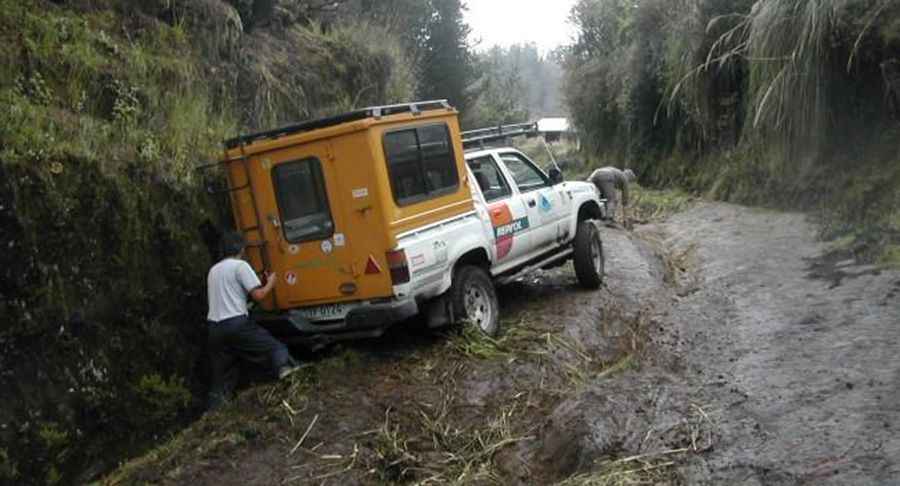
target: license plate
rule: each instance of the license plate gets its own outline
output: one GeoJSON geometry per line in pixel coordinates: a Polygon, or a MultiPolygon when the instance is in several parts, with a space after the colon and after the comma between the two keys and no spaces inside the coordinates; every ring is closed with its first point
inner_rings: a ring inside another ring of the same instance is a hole
{"type": "Polygon", "coordinates": [[[345,318],[348,312],[360,304],[354,303],[340,303],[338,304],[327,304],[319,306],[309,307],[296,309],[296,312],[311,321],[326,321],[341,320],[345,318]]]}

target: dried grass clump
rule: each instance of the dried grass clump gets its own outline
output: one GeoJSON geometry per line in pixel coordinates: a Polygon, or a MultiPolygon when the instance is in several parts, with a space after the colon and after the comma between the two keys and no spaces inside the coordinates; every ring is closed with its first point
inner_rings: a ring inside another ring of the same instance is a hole
{"type": "Polygon", "coordinates": [[[260,32],[252,34],[242,52],[248,61],[240,68],[238,83],[239,100],[244,108],[243,119],[246,125],[252,128],[267,128],[292,122],[339,113],[366,106],[411,100],[415,84],[411,67],[399,43],[383,29],[372,25],[360,23],[334,26],[326,30],[318,24],[292,27],[283,32],[260,32]]]}

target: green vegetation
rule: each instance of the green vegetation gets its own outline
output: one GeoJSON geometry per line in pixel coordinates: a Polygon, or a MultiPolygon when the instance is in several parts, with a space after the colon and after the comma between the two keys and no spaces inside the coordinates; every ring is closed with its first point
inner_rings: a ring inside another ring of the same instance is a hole
{"type": "Polygon", "coordinates": [[[900,268],[900,245],[889,245],[882,254],[880,261],[880,263],[893,268],[900,268]]]}
{"type": "Polygon", "coordinates": [[[128,410],[123,410],[134,422],[134,426],[164,426],[174,421],[180,412],[186,408],[191,402],[191,395],[189,390],[184,386],[183,379],[175,376],[165,379],[156,373],[142,376],[134,388],[133,392],[136,399],[134,405],[128,410]]]}
{"type": "Polygon", "coordinates": [[[630,204],[631,208],[628,216],[636,222],[646,223],[660,221],[685,209],[695,198],[689,194],[679,189],[655,190],[634,184],[629,188],[631,200],[630,204]]]}
{"type": "Polygon", "coordinates": [[[394,102],[412,98],[416,85],[400,36],[349,15],[338,23],[311,10],[263,12],[255,9],[251,32],[244,29],[240,13],[224,1],[178,2],[0,0],[0,106],[0,245],[6,250],[0,257],[0,370],[0,385],[10,393],[0,406],[1,479],[23,482],[73,484],[114,466],[124,456],[145,449],[149,440],[165,437],[199,413],[205,377],[204,276],[215,250],[213,228],[227,224],[228,216],[204,190],[208,175],[195,171],[196,164],[216,159],[222,140],[245,130],[326,114],[368,104],[394,102]]]}
{"type": "Polygon", "coordinates": [[[612,159],[635,168],[642,180],[659,186],[677,184],[691,191],[727,200],[812,210],[822,215],[824,236],[853,235],[859,245],[858,256],[874,260],[880,250],[900,238],[896,225],[900,207],[896,189],[900,183],[897,146],[900,139],[900,40],[897,35],[900,4],[884,0],[850,0],[835,2],[816,0],[641,0],[580,0],[571,14],[578,31],[578,41],[565,52],[567,100],[583,141],[596,160],[612,159]]]}
{"type": "Polygon", "coordinates": [[[550,116],[562,116],[565,112],[561,97],[562,72],[560,67],[550,55],[541,56],[535,44],[520,44],[505,48],[497,46],[475,56],[475,65],[480,77],[474,87],[477,97],[477,101],[469,112],[465,113],[464,122],[475,128],[503,124],[522,123],[550,116]]]}

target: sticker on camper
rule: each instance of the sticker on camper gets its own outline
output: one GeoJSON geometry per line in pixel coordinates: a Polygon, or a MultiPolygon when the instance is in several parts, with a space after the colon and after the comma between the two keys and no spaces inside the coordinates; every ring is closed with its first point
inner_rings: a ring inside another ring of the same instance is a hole
{"type": "Polygon", "coordinates": [[[301,248],[297,245],[290,245],[288,249],[290,254],[295,255],[296,255],[299,253],[300,249],[301,248]]]}
{"type": "Polygon", "coordinates": [[[293,272],[287,272],[285,276],[285,280],[288,285],[292,286],[296,285],[297,281],[297,275],[293,272]]]}
{"type": "Polygon", "coordinates": [[[344,234],[342,233],[336,233],[334,236],[334,245],[337,247],[344,247],[346,244],[346,239],[344,234]]]}
{"type": "Polygon", "coordinates": [[[359,199],[364,198],[369,196],[369,192],[368,188],[358,188],[352,190],[352,195],[354,199],[359,199]]]}
{"type": "Polygon", "coordinates": [[[329,255],[333,252],[334,248],[334,246],[330,240],[324,240],[321,244],[321,249],[324,254],[329,255]]]}

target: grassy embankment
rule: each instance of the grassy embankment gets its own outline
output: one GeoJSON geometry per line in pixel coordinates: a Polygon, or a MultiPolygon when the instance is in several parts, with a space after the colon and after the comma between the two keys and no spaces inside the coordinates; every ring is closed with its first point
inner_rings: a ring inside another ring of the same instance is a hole
{"type": "Polygon", "coordinates": [[[822,221],[822,235],[862,259],[896,266],[900,252],[900,152],[900,5],[893,1],[855,0],[832,2],[821,0],[651,0],[635,5],[626,1],[579,0],[573,15],[580,36],[567,55],[567,99],[588,150],[599,160],[629,165],[638,171],[643,182],[659,187],[676,185],[696,194],[730,201],[811,212],[822,221]]]}
{"type": "Polygon", "coordinates": [[[12,482],[59,483],[72,480],[71,472],[100,463],[173,426],[191,407],[190,383],[195,379],[193,350],[200,340],[196,326],[187,320],[200,317],[199,285],[208,256],[196,229],[211,212],[192,167],[195,161],[212,153],[220,139],[234,130],[234,119],[213,109],[199,65],[184,53],[191,52],[190,39],[181,27],[156,22],[128,26],[114,11],[72,12],[46,2],[0,1],[0,91],[0,161],[3,232],[2,280],[4,327],[0,333],[6,397],[0,413],[5,424],[0,478],[12,482]]]}
{"type": "Polygon", "coordinates": [[[0,291],[2,295],[0,341],[0,384],[6,390],[0,411],[0,482],[61,484],[84,481],[177,429],[202,406],[205,274],[212,257],[198,228],[210,219],[215,225],[224,219],[204,190],[204,176],[194,171],[195,164],[216,157],[221,141],[243,128],[322,114],[358,103],[394,101],[410,97],[410,77],[393,38],[378,28],[338,24],[327,33],[314,24],[279,25],[276,34],[259,27],[252,35],[243,32],[236,11],[225,2],[65,2],[0,0],[0,207],[0,291]],[[268,57],[256,55],[261,45],[268,57]]]}

